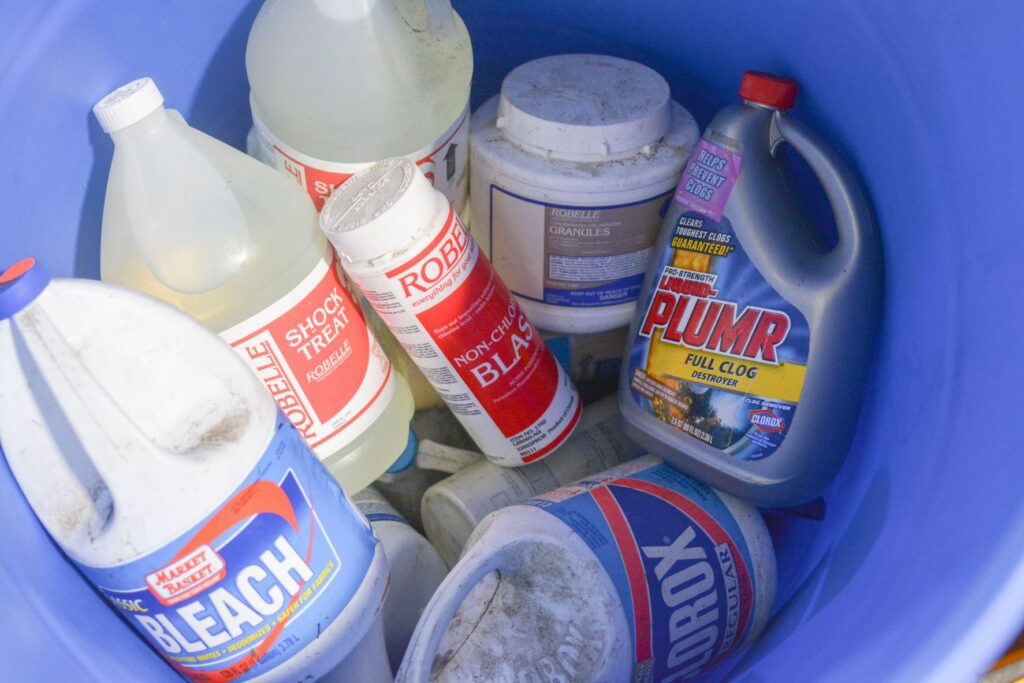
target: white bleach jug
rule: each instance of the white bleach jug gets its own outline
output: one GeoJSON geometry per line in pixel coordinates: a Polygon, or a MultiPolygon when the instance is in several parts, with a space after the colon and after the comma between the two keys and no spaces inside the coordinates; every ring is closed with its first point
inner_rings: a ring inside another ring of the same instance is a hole
{"type": "Polygon", "coordinates": [[[45,528],[98,591],[179,674],[192,681],[298,681],[328,675],[341,680],[390,681],[379,616],[388,574],[386,559],[371,530],[257,378],[227,345],[188,316],[146,295],[94,281],[51,279],[29,258],[0,275],[0,441],[18,485],[45,528]]]}

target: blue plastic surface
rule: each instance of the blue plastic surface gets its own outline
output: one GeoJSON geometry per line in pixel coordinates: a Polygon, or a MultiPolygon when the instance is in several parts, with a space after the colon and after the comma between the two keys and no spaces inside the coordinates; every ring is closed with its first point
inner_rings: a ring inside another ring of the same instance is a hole
{"type": "Polygon", "coordinates": [[[412,466],[415,461],[418,450],[418,439],[414,431],[410,428],[406,447],[387,471],[387,473],[392,474],[401,472],[412,466]]]}
{"type": "MultiPolygon", "coordinates": [[[[764,637],[734,673],[740,681],[966,681],[976,677],[1012,638],[1024,620],[1024,470],[1019,392],[1024,383],[1021,223],[1024,205],[1024,139],[1021,134],[1024,4],[872,0],[855,2],[664,0],[631,3],[609,0],[520,0],[504,2],[456,0],[473,36],[477,62],[474,105],[497,92],[503,74],[526,59],[564,51],[600,51],[645,62],[662,72],[702,125],[734,96],[742,71],[755,68],[796,78],[803,90],[793,114],[812,126],[859,171],[876,210],[887,257],[887,289],[882,336],[855,445],[835,485],[825,494],[828,512],[823,522],[773,515],[780,564],[780,610],[764,637]]],[[[0,264],[34,253],[57,275],[96,276],[103,195],[112,149],[89,112],[93,103],[112,88],[143,74],[155,77],[167,99],[198,127],[240,147],[249,122],[243,61],[245,36],[260,3],[251,1],[57,0],[0,3],[0,150],[0,264]]],[[[0,464],[0,655],[7,680],[173,680],[177,679],[102,603],[45,537],[5,468],[0,464]]],[[[819,194],[809,183],[804,187],[825,240],[830,228],[819,194]]]]}

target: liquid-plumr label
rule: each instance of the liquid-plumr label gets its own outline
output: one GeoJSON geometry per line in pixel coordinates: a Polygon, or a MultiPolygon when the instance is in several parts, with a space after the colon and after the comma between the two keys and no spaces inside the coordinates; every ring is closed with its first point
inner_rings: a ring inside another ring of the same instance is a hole
{"type": "Polygon", "coordinates": [[[673,200],[683,210],[673,227],[669,248],[663,253],[628,360],[631,395],[640,407],[685,434],[740,459],[754,460],[770,456],[784,441],[800,400],[808,357],[809,330],[805,317],[766,282],[750,261],[723,212],[730,193],[740,173],[741,155],[702,139],[692,154],[673,200]]]}
{"type": "Polygon", "coordinates": [[[329,474],[310,454],[297,430],[279,413],[276,435],[249,477],[218,509],[185,535],[140,559],[117,566],[101,568],[79,565],[82,571],[167,662],[188,679],[199,682],[245,681],[281,665],[323,634],[346,607],[364,579],[374,555],[376,541],[329,474]]]}

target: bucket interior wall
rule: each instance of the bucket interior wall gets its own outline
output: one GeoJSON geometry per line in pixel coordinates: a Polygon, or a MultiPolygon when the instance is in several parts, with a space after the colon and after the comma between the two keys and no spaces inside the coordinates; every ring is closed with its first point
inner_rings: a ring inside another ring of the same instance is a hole
{"type": "MultiPolygon", "coordinates": [[[[867,188],[882,232],[887,270],[884,322],[855,444],[829,493],[824,522],[772,518],[780,564],[780,606],[769,630],[733,673],[741,681],[967,680],[980,673],[1017,631],[1024,615],[1024,508],[1017,387],[1023,384],[1020,228],[1024,199],[1020,26],[1024,26],[1024,3],[994,2],[980,12],[971,3],[871,0],[856,2],[661,0],[630,4],[608,0],[457,1],[476,48],[473,106],[496,93],[506,71],[531,58],[568,51],[603,52],[641,61],[659,70],[702,126],[733,97],[742,71],[755,68],[794,77],[803,87],[794,113],[848,158],[867,188]]],[[[95,101],[119,84],[147,74],[193,125],[241,148],[249,122],[244,44],[259,1],[56,0],[0,3],[0,150],[0,265],[34,254],[56,275],[97,277],[103,196],[113,146],[89,112],[95,101]]],[[[0,467],[0,593],[7,617],[0,623],[0,649],[9,680],[176,680],[175,676],[84,583],[45,536],[4,465],[0,467]]],[[[827,207],[804,173],[805,190],[817,225],[828,231],[827,207]]]]}

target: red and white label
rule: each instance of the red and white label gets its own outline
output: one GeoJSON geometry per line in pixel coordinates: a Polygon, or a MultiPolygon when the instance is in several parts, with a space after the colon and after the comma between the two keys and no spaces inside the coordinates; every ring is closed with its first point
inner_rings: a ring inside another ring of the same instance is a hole
{"type": "Polygon", "coordinates": [[[579,419],[581,405],[575,387],[459,220],[451,208],[443,225],[423,240],[430,243],[404,252],[407,256],[374,270],[349,269],[349,274],[486,455],[499,465],[516,466],[543,458],[569,436],[579,419]]]}
{"type": "Polygon", "coordinates": [[[325,254],[311,273],[289,293],[253,317],[221,333],[221,337],[229,343],[264,383],[284,412],[321,459],[332,455],[371,425],[382,412],[394,394],[395,386],[390,362],[365,322],[361,311],[341,279],[331,256],[325,254]]]}
{"type": "MultiPolygon", "coordinates": [[[[340,163],[315,158],[292,148],[275,136],[254,112],[253,117],[257,143],[256,153],[260,160],[285,172],[307,191],[319,212],[335,188],[347,181],[352,175],[374,163],[340,163]]],[[[433,185],[445,195],[459,212],[464,207],[468,194],[468,176],[467,172],[469,121],[469,104],[444,134],[431,144],[404,157],[416,163],[433,185]]]]}
{"type": "Polygon", "coordinates": [[[165,606],[173,605],[200,593],[226,577],[226,564],[222,557],[208,545],[204,544],[182,558],[156,571],[146,575],[145,580],[150,592],[165,606]]]}

